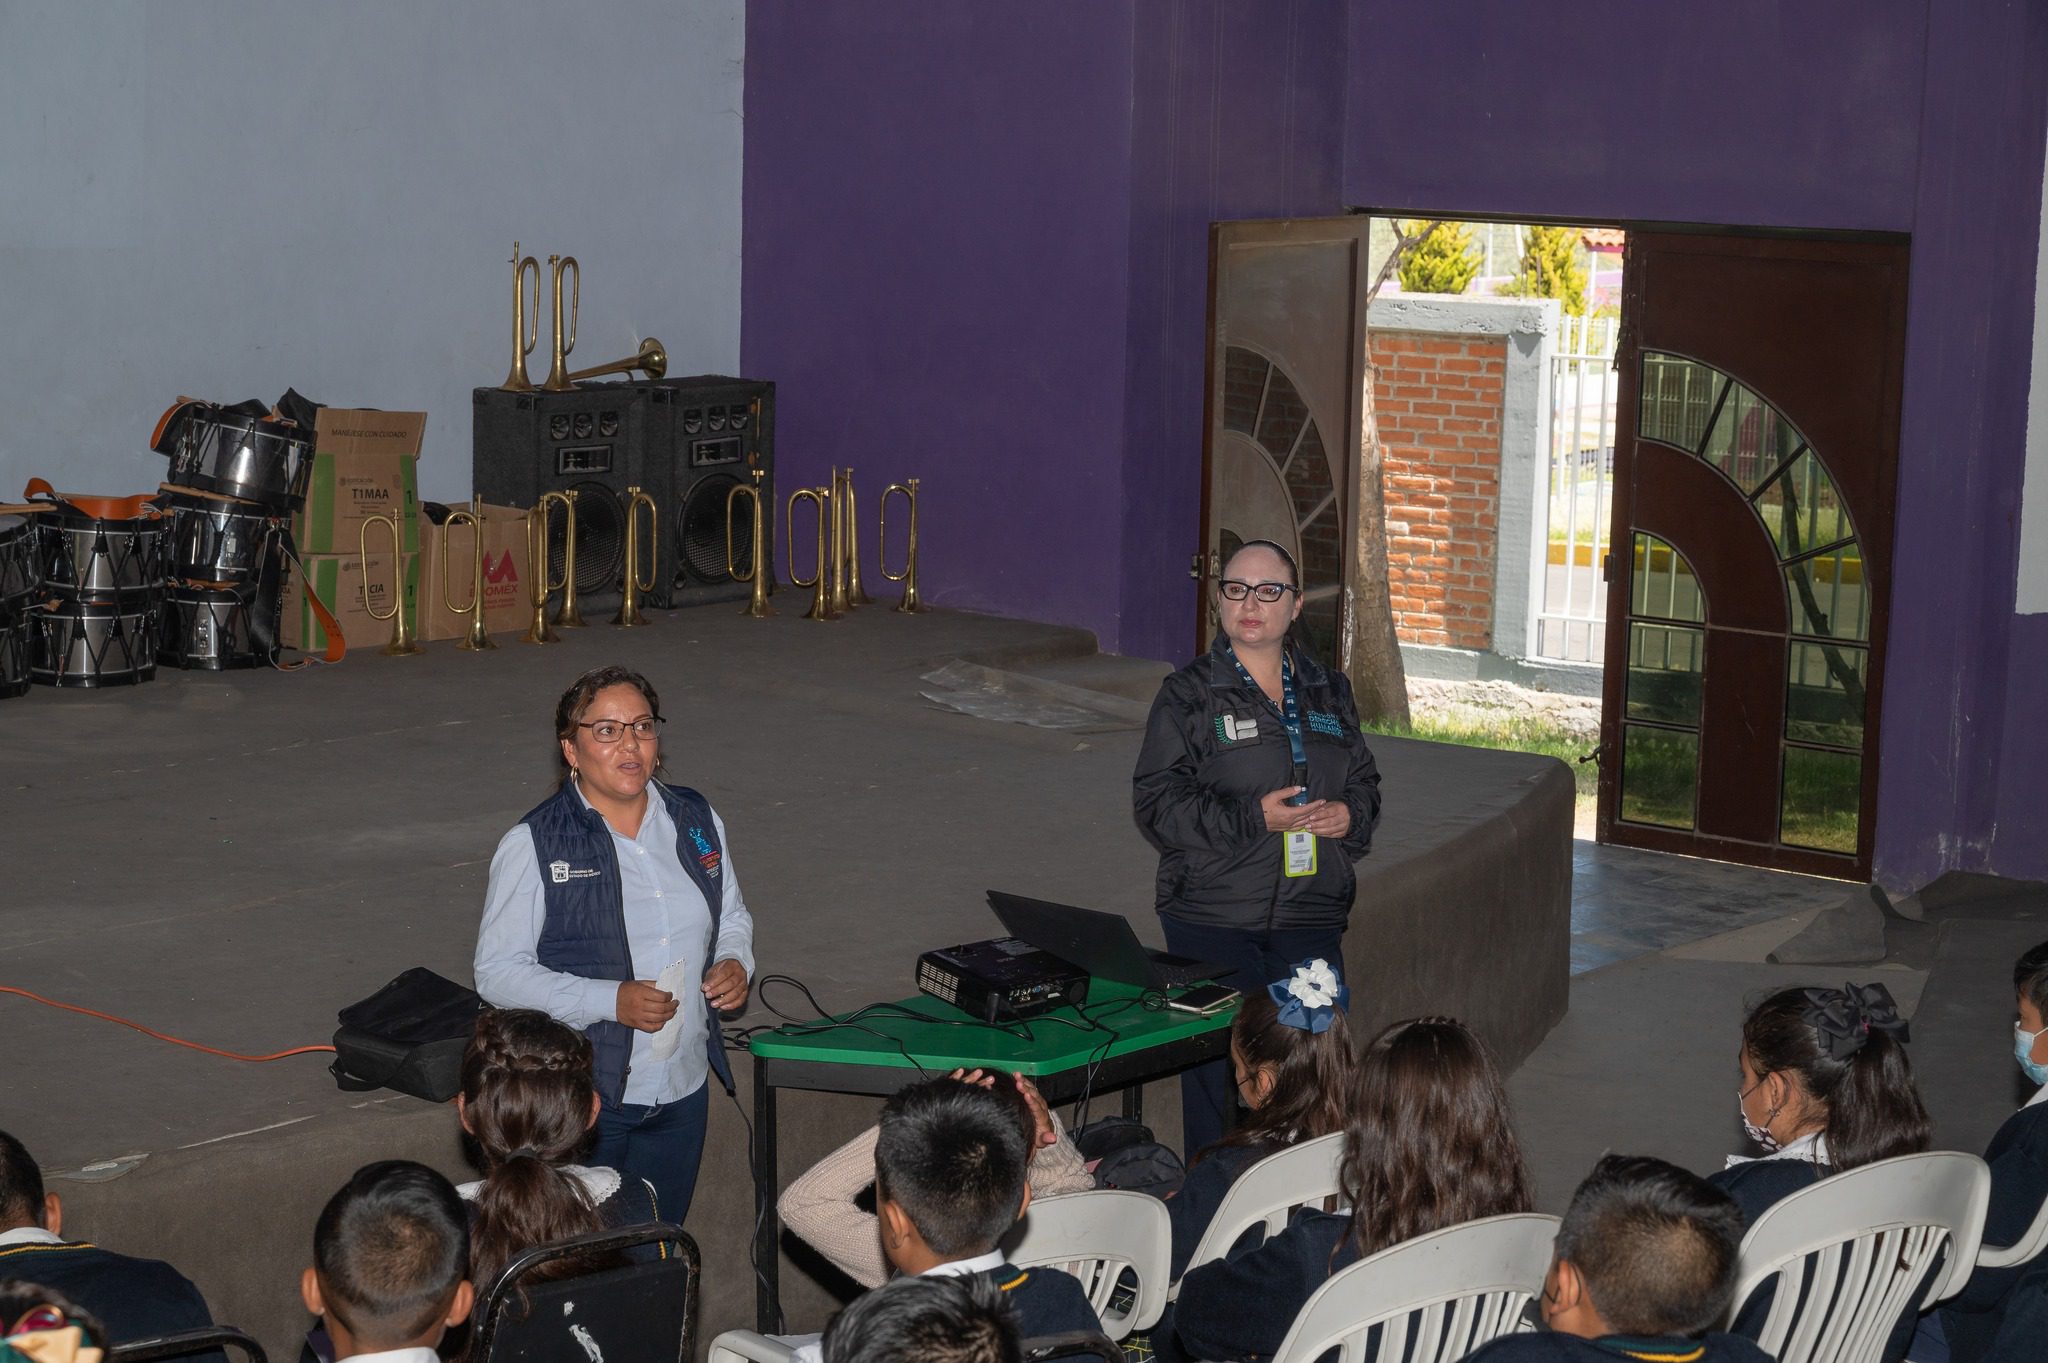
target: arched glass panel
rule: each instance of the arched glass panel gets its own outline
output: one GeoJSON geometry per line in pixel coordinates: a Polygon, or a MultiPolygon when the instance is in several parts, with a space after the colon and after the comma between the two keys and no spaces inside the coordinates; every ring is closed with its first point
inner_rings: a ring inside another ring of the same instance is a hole
{"type": "Polygon", "coordinates": [[[1705,622],[1705,600],[1691,566],[1671,545],[1656,537],[1638,532],[1634,537],[1634,569],[1631,581],[1631,616],[1697,623],[1705,622]]]}

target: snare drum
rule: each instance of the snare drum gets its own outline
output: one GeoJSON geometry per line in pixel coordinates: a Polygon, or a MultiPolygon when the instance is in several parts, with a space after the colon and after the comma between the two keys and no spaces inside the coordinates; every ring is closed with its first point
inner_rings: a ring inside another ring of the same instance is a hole
{"type": "Polygon", "coordinates": [[[159,611],[154,599],[145,604],[62,599],[27,611],[31,678],[35,683],[65,687],[97,687],[137,684],[154,678],[159,611]]]}
{"type": "Polygon", "coordinates": [[[0,606],[0,699],[16,697],[26,693],[30,684],[29,651],[25,606],[0,606]]]}
{"type": "Polygon", "coordinates": [[[160,515],[152,509],[146,514],[134,514],[130,499],[72,498],[37,516],[34,531],[38,543],[42,586],[84,599],[129,603],[132,598],[156,596],[165,581],[164,526],[160,515]],[[97,513],[114,511],[124,513],[118,518],[97,513]]]}
{"type": "Polygon", "coordinates": [[[252,503],[223,501],[201,496],[168,491],[158,497],[168,519],[167,577],[174,581],[232,584],[248,581],[261,569],[274,514],[252,503]]]}
{"type": "MultiPolygon", "coordinates": [[[[239,590],[180,584],[167,589],[156,658],[163,665],[181,669],[222,670],[263,666],[268,658],[253,636],[250,605],[239,590]]],[[[267,608],[275,615],[279,602],[274,593],[259,593],[254,607],[259,610],[267,608]]]]}
{"type": "Polygon", "coordinates": [[[301,510],[314,465],[311,432],[293,423],[230,412],[208,403],[191,403],[181,417],[166,416],[175,429],[161,450],[170,458],[170,482],[213,494],[252,501],[280,514],[301,510]]]}
{"type": "Polygon", "coordinates": [[[0,516],[0,610],[4,610],[7,604],[31,595],[41,586],[41,567],[34,528],[29,518],[17,515],[0,516]]]}

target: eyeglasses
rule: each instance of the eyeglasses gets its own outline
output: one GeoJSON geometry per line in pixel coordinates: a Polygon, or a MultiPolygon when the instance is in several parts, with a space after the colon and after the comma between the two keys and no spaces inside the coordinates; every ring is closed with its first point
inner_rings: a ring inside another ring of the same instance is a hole
{"type": "Polygon", "coordinates": [[[20,1317],[11,1328],[5,1331],[6,1336],[11,1337],[25,1334],[64,1329],[71,1323],[63,1311],[54,1305],[43,1304],[32,1308],[20,1317]]]}
{"type": "Polygon", "coordinates": [[[1291,585],[1273,582],[1263,582],[1256,584],[1234,579],[1221,579],[1218,584],[1218,591],[1226,600],[1241,601],[1251,596],[1264,603],[1278,603],[1287,592],[1298,592],[1298,588],[1291,585]]]}
{"type": "Polygon", "coordinates": [[[579,723],[577,727],[590,730],[595,742],[605,745],[614,744],[622,740],[628,728],[642,741],[649,741],[657,738],[659,725],[665,723],[665,719],[656,715],[629,723],[612,720],[579,723]]]}

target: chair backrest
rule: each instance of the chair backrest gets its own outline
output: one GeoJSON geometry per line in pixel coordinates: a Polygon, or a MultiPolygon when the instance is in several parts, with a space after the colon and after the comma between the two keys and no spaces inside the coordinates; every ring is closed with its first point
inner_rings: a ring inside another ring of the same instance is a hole
{"type": "Polygon", "coordinates": [[[1375,1363],[1379,1360],[1403,1360],[1407,1363],[1451,1363],[1492,1339],[1522,1329],[1524,1307],[1543,1287],[1559,1222],[1554,1216],[1510,1214],[1469,1222],[1413,1238],[1338,1271],[1309,1298],[1274,1356],[1273,1363],[1311,1363],[1329,1349],[1339,1350],[1340,1363],[1375,1363]]]}
{"type": "Polygon", "coordinates": [[[795,1354],[795,1346],[789,1342],[749,1330],[735,1330],[721,1333],[710,1343],[706,1363],[790,1363],[795,1354]]]}
{"type": "Polygon", "coordinates": [[[1166,1302],[1171,1250],[1170,1220],[1163,1201],[1143,1193],[1102,1188],[1033,1200],[1015,1229],[1001,1243],[1008,1262],[1019,1267],[1059,1269],[1079,1279],[1109,1339],[1120,1340],[1133,1331],[1148,1329],[1159,1320],[1166,1302]],[[1136,1279],[1130,1303],[1119,1309],[1118,1283],[1127,1272],[1136,1279]]]}
{"type": "Polygon", "coordinates": [[[244,1332],[232,1326],[211,1326],[135,1340],[113,1346],[106,1354],[111,1363],[156,1363],[160,1360],[186,1358],[230,1346],[242,1350],[249,1363],[267,1363],[267,1356],[260,1344],[244,1332]]]}
{"type": "Polygon", "coordinates": [[[486,1363],[664,1363],[689,1363],[693,1353],[701,1267],[696,1245],[678,1225],[652,1224],[595,1232],[526,1251],[509,1262],[480,1295],[468,1357],[486,1363]],[[648,1244],[664,1244],[666,1257],[651,1262],[631,1262],[585,1274],[520,1285],[540,1265],[565,1258],[613,1253],[648,1244]]]}
{"type": "Polygon", "coordinates": [[[1989,1168],[1977,1156],[1956,1152],[1932,1152],[1898,1157],[1834,1174],[1777,1202],[1760,1216],[1744,1237],[1734,1307],[1737,1312],[1767,1283],[1776,1286],[1758,1343],[1782,1363],[1878,1363],[1893,1327],[1909,1312],[1916,1312],[1959,1291],[1976,1264],[1989,1195],[1989,1168]]]}
{"type": "Polygon", "coordinates": [[[1252,1164],[1233,1182],[1189,1259],[1188,1269],[1223,1258],[1237,1239],[1254,1226],[1262,1226],[1269,1237],[1286,1225],[1294,1210],[1337,1194],[1345,1133],[1339,1132],[1291,1145],[1252,1164]]]}

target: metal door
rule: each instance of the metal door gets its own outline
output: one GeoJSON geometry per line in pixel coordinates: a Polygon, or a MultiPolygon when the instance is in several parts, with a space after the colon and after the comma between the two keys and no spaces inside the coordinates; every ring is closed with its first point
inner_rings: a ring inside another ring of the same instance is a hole
{"type": "Polygon", "coordinates": [[[1345,586],[1355,538],[1355,488],[1361,417],[1369,219],[1362,215],[1342,218],[1218,223],[1211,232],[1210,356],[1204,460],[1203,547],[1190,573],[1200,581],[1196,630],[1200,650],[1212,640],[1211,585],[1223,562],[1246,540],[1267,538],[1288,548],[1301,568],[1304,608],[1298,627],[1307,650],[1327,665],[1338,666],[1345,586]]]}
{"type": "Polygon", "coordinates": [[[1908,261],[1904,243],[1631,232],[1625,271],[1613,543],[1609,571],[1598,825],[1600,840],[1853,879],[1867,879],[1873,837],[1908,261]]]}

